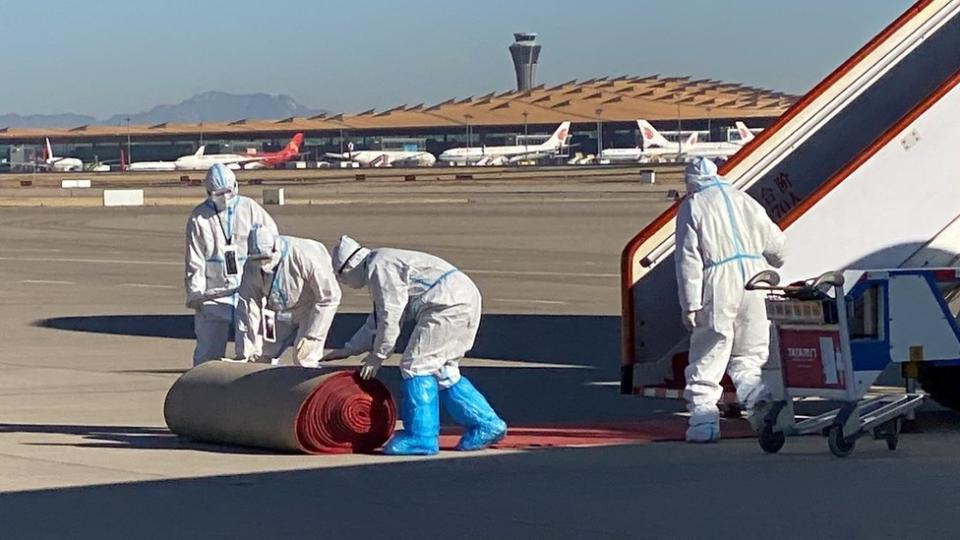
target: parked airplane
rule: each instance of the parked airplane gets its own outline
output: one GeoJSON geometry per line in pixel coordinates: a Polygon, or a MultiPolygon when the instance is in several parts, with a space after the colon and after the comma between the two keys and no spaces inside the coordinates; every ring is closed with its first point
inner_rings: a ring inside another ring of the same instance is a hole
{"type": "Polygon", "coordinates": [[[676,161],[684,149],[695,140],[696,134],[691,134],[685,142],[672,142],[667,139],[645,120],[637,120],[638,127],[641,139],[641,145],[631,148],[610,148],[602,150],[599,157],[600,162],[616,163],[633,162],[664,161],[676,161]]]}
{"type": "Polygon", "coordinates": [[[438,159],[429,152],[421,151],[377,150],[361,150],[359,151],[349,151],[342,154],[336,153],[326,153],[325,157],[336,160],[347,161],[353,161],[364,167],[432,167],[438,159]]]}
{"type": "MultiPolygon", "coordinates": [[[[180,157],[174,163],[175,170],[205,170],[217,163],[223,164],[232,169],[255,169],[269,167],[274,167],[292,159],[300,154],[300,148],[303,142],[303,133],[297,133],[291,139],[284,149],[277,152],[238,154],[205,154],[205,146],[201,146],[194,154],[180,157]]],[[[153,162],[154,166],[161,162],[153,162]]],[[[163,168],[167,165],[159,165],[163,168]]],[[[132,167],[137,164],[131,164],[132,167]]]]}
{"type": "Polygon", "coordinates": [[[49,171],[58,172],[78,172],[84,170],[84,164],[80,159],[69,157],[56,157],[53,152],[49,137],[45,141],[45,146],[42,161],[36,164],[41,168],[44,168],[49,171]]]}
{"type": "Polygon", "coordinates": [[[476,164],[480,165],[513,163],[556,155],[562,148],[569,134],[570,122],[562,123],[549,139],[544,143],[537,145],[488,146],[447,149],[438,158],[441,162],[460,165],[476,164]]]}
{"type": "Polygon", "coordinates": [[[136,162],[126,165],[125,171],[139,172],[162,171],[173,171],[177,169],[175,162],[169,161],[146,161],[142,162],[136,162]]]}
{"type": "Polygon", "coordinates": [[[683,153],[686,161],[696,157],[704,157],[712,159],[727,159],[738,151],[748,142],[754,138],[752,132],[741,122],[736,122],[736,126],[740,139],[735,142],[698,142],[697,137],[697,133],[692,133],[692,139],[683,149],[683,153]]]}
{"type": "Polygon", "coordinates": [[[688,161],[695,157],[707,157],[713,159],[726,159],[738,151],[746,143],[754,138],[753,134],[744,123],[739,121],[735,123],[740,139],[735,142],[698,142],[699,136],[697,132],[692,133],[683,143],[669,141],[645,120],[637,120],[638,126],[641,136],[642,146],[633,148],[613,148],[603,150],[600,158],[602,162],[637,162],[660,161],[688,161]]]}

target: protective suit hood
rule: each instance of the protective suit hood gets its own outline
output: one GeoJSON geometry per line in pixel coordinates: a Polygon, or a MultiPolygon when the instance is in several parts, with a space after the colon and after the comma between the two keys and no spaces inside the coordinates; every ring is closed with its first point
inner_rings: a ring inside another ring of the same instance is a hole
{"type": "Polygon", "coordinates": [[[718,176],[718,168],[711,160],[702,157],[698,157],[688,164],[685,170],[685,181],[687,192],[690,194],[696,193],[710,186],[715,186],[718,181],[722,183],[728,183],[722,177],[718,176]]]}
{"type": "Polygon", "coordinates": [[[372,251],[363,247],[353,239],[345,235],[339,240],[333,250],[332,263],[338,280],[343,284],[351,288],[358,289],[366,286],[368,279],[365,262],[372,251]]]}
{"type": "Polygon", "coordinates": [[[206,173],[204,181],[204,186],[211,201],[218,210],[224,210],[229,202],[234,199],[239,195],[238,184],[234,172],[224,165],[219,163],[213,165],[206,173]]]}
{"type": "Polygon", "coordinates": [[[262,269],[267,270],[274,268],[280,261],[281,253],[278,244],[278,238],[270,228],[260,227],[251,230],[248,240],[248,251],[247,255],[248,259],[256,261],[259,263],[262,269]]]}

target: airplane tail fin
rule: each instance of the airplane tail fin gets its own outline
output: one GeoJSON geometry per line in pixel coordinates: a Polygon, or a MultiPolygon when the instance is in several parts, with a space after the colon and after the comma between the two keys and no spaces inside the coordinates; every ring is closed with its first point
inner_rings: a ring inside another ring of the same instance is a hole
{"type": "Polygon", "coordinates": [[[746,125],[742,121],[738,121],[734,124],[737,130],[740,137],[740,141],[744,143],[748,142],[755,137],[746,125]]]}
{"type": "Polygon", "coordinates": [[[194,155],[196,157],[201,157],[204,155],[205,149],[205,145],[201,145],[198,149],[194,155]]]}
{"type": "Polygon", "coordinates": [[[650,146],[657,146],[665,148],[671,146],[671,143],[648,122],[642,119],[637,121],[638,127],[641,134],[644,150],[650,146]]]}
{"type": "Polygon", "coordinates": [[[569,131],[571,122],[565,120],[557,129],[549,139],[545,142],[543,146],[550,149],[559,149],[565,144],[569,131]]]}
{"type": "Polygon", "coordinates": [[[296,133],[291,139],[286,146],[286,150],[296,153],[300,152],[304,139],[304,133],[296,133]]]}
{"type": "Polygon", "coordinates": [[[44,154],[43,159],[45,160],[54,158],[52,147],[49,138],[45,138],[45,143],[44,154]]]}
{"type": "Polygon", "coordinates": [[[692,132],[688,138],[687,139],[685,143],[686,146],[691,146],[696,144],[699,140],[699,133],[697,132],[692,132]]]}

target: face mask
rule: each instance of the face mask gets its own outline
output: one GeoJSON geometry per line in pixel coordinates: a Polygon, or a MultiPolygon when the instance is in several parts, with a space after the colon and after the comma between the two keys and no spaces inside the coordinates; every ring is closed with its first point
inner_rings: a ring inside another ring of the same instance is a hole
{"type": "Polygon", "coordinates": [[[227,191],[223,193],[214,193],[210,195],[211,200],[218,211],[222,211],[226,209],[230,201],[232,201],[236,196],[235,192],[231,191],[227,191]]]}
{"type": "Polygon", "coordinates": [[[275,264],[275,263],[272,257],[263,259],[259,259],[257,262],[261,270],[261,271],[269,273],[271,272],[275,264]]]}

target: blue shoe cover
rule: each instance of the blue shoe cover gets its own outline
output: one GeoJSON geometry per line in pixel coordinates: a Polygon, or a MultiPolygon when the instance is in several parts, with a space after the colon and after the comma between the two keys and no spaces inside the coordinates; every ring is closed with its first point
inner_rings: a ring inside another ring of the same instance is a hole
{"type": "Polygon", "coordinates": [[[503,439],[507,433],[507,425],[495,412],[484,397],[472,384],[466,377],[462,377],[457,383],[448,389],[440,391],[440,399],[444,408],[456,423],[464,427],[465,431],[456,448],[461,451],[473,451],[485,448],[503,439]]]}
{"type": "Polygon", "coordinates": [[[390,455],[431,455],[439,452],[439,430],[440,422],[437,380],[432,376],[418,376],[402,380],[402,399],[399,415],[404,428],[396,432],[383,447],[383,453],[390,455]]]}
{"type": "Polygon", "coordinates": [[[686,442],[691,443],[711,443],[720,440],[720,431],[719,420],[712,422],[707,422],[699,423],[689,426],[686,432],[686,442]]]}

